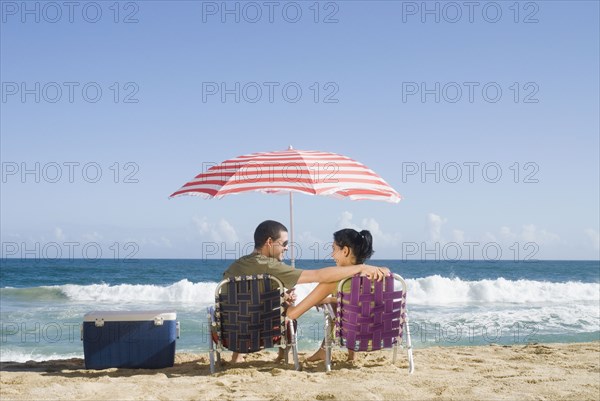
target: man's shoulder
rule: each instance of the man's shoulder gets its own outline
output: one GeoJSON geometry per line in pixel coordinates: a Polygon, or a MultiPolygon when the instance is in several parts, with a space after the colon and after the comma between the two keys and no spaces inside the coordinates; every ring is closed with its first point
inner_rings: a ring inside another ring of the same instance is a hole
{"type": "Polygon", "coordinates": [[[286,288],[292,288],[297,282],[303,270],[292,267],[277,259],[262,255],[257,253],[253,253],[242,257],[233,262],[223,274],[224,278],[228,278],[236,276],[262,274],[270,274],[281,280],[286,288]]]}
{"type": "Polygon", "coordinates": [[[262,265],[267,263],[266,259],[269,259],[261,255],[256,253],[252,253],[241,257],[235,261],[233,262],[231,266],[241,265],[245,266],[250,265],[262,265]]]}
{"type": "Polygon", "coordinates": [[[253,253],[253,254],[246,255],[236,260],[226,269],[224,273],[224,277],[228,277],[240,275],[247,275],[264,273],[264,270],[267,268],[268,264],[267,258],[261,255],[253,253]]]}
{"type": "Polygon", "coordinates": [[[287,264],[283,262],[273,258],[266,258],[268,259],[267,264],[269,269],[272,270],[277,271],[281,271],[294,270],[294,268],[287,264]]]}

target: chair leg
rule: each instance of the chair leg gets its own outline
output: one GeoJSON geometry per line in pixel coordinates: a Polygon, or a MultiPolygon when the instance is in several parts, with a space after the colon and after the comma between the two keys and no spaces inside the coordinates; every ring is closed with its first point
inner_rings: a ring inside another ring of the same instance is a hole
{"type": "Polygon", "coordinates": [[[212,336],[212,319],[209,310],[208,319],[208,332],[209,352],[210,368],[210,372],[212,375],[215,371],[215,348],[212,336]]]}
{"type": "Polygon", "coordinates": [[[413,373],[414,371],[414,364],[412,348],[410,332],[409,326],[408,313],[406,313],[405,326],[406,339],[407,353],[409,365],[409,373],[413,373]]]}
{"type": "MultiPolygon", "coordinates": [[[[289,327],[288,329],[290,333],[292,351],[294,362],[295,371],[296,370],[300,370],[300,366],[299,361],[297,347],[297,335],[292,321],[289,321],[289,327]]],[[[286,365],[288,361],[288,356],[287,349],[285,353],[286,365]]]]}
{"type": "Polygon", "coordinates": [[[212,344],[211,343],[209,355],[210,363],[210,373],[213,374],[215,373],[215,361],[214,348],[212,344]]]}
{"type": "Polygon", "coordinates": [[[324,343],[325,357],[325,368],[327,372],[331,371],[331,362],[332,340],[333,320],[334,316],[333,314],[333,310],[330,305],[325,305],[324,312],[324,317],[325,321],[324,323],[325,339],[324,343]]]}

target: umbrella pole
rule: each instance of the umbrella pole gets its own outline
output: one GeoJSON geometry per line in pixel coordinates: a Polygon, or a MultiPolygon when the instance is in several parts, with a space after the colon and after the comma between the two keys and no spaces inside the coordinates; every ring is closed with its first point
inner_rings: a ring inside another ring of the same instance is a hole
{"type": "Polygon", "coordinates": [[[291,192],[289,193],[290,205],[290,246],[291,266],[295,268],[294,246],[295,248],[294,238],[293,217],[293,193],[291,192]]]}

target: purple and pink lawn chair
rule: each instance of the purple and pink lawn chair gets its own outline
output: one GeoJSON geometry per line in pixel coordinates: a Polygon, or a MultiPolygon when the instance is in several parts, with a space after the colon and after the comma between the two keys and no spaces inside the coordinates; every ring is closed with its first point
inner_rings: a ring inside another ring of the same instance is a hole
{"type": "Polygon", "coordinates": [[[333,342],[332,333],[335,338],[335,343],[355,351],[373,351],[385,348],[393,348],[393,356],[392,363],[396,362],[397,351],[405,337],[408,360],[408,369],[411,374],[414,370],[414,365],[406,305],[406,296],[407,288],[406,283],[402,277],[395,273],[381,281],[373,281],[361,276],[354,276],[341,281],[338,286],[337,295],[337,313],[328,303],[324,309],[326,337],[324,347],[326,354],[325,367],[328,372],[331,368],[331,350],[333,342]],[[395,282],[399,283],[399,289],[395,289],[395,282]],[[350,289],[345,285],[350,279],[350,289]]]}

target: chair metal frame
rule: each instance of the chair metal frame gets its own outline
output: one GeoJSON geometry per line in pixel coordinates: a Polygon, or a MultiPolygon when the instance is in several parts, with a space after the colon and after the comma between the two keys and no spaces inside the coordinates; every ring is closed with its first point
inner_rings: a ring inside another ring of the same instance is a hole
{"type": "MultiPolygon", "coordinates": [[[[222,322],[223,314],[220,297],[222,288],[228,285],[232,282],[241,283],[242,281],[263,280],[271,280],[275,285],[270,291],[274,291],[276,286],[279,292],[280,300],[277,307],[273,311],[278,309],[279,317],[279,332],[275,334],[280,338],[272,346],[285,349],[289,346],[291,347],[294,361],[294,366],[296,370],[300,370],[297,348],[297,334],[293,324],[286,319],[285,314],[285,289],[283,284],[280,280],[273,276],[268,274],[259,274],[248,276],[238,276],[222,280],[217,286],[215,290],[215,297],[214,312],[212,307],[207,308],[209,331],[208,329],[209,350],[210,370],[211,374],[215,372],[215,365],[220,363],[221,358],[220,354],[224,349],[235,351],[229,347],[232,345],[225,346],[223,342],[223,335],[222,322]],[[216,331],[217,337],[217,344],[214,343],[212,335],[213,331],[216,331]],[[290,342],[287,339],[289,331],[290,342]]],[[[235,350],[236,352],[245,353],[249,353],[256,352],[261,349],[270,348],[265,344],[261,344],[258,349],[246,352],[235,350]]],[[[288,352],[285,352],[285,362],[288,363],[288,352]]],[[[259,293],[264,293],[264,287],[259,293]]],[[[239,284],[234,287],[239,288],[239,284]]]]}
{"type": "MultiPolygon", "coordinates": [[[[345,338],[341,337],[343,322],[342,318],[344,311],[344,301],[342,298],[344,284],[354,277],[349,277],[339,282],[337,289],[337,313],[333,310],[332,306],[328,304],[324,305],[324,326],[325,336],[324,347],[326,356],[325,361],[326,372],[331,370],[331,352],[334,341],[332,337],[333,328],[335,328],[336,345],[344,346],[345,338]]],[[[394,339],[392,347],[393,351],[392,363],[396,363],[397,352],[399,347],[404,347],[401,342],[404,336],[406,340],[407,355],[409,364],[408,369],[409,373],[413,373],[414,369],[414,364],[406,303],[407,286],[405,281],[399,274],[392,274],[393,279],[401,284],[401,288],[400,309],[398,310],[400,321],[399,334],[394,339]]],[[[365,276],[360,278],[369,281],[365,276]]],[[[389,348],[387,345],[380,348],[389,348]]]]}

